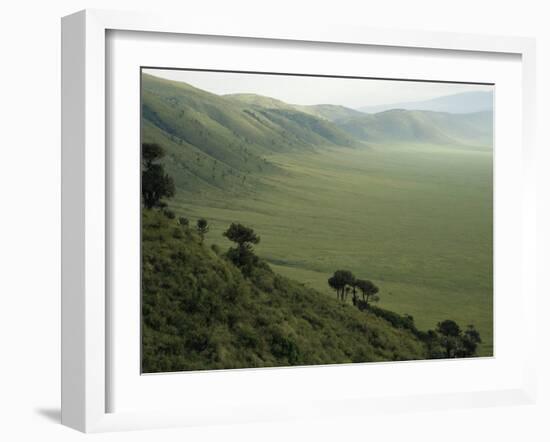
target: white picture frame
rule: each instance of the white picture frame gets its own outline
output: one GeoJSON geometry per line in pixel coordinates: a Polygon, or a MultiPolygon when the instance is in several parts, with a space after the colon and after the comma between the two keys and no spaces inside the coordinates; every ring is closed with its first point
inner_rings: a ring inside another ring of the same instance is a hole
{"type": "MultiPolygon", "coordinates": [[[[249,403],[233,404],[234,408],[224,415],[208,414],[199,409],[196,413],[160,410],[155,411],[108,412],[108,394],[112,386],[108,377],[110,358],[107,328],[111,319],[106,289],[108,285],[107,258],[110,230],[106,227],[109,207],[106,143],[107,98],[108,86],[106,78],[107,51],[106,36],[109,31],[141,32],[280,40],[290,42],[332,43],[376,46],[382,48],[436,49],[446,51],[467,51],[481,55],[485,53],[512,54],[521,57],[522,91],[521,151],[522,167],[516,177],[521,187],[521,227],[515,232],[521,239],[521,257],[520,304],[524,317],[536,317],[535,255],[536,241],[536,190],[534,172],[535,45],[532,39],[523,38],[349,28],[341,26],[310,25],[298,28],[281,27],[276,24],[243,22],[219,23],[193,17],[186,21],[173,17],[94,10],[87,10],[62,18],[62,350],[62,424],[86,432],[279,419],[290,417],[327,416],[337,414],[367,414],[375,409],[390,412],[403,410],[498,405],[508,403],[532,403],[536,392],[534,350],[535,323],[523,319],[522,328],[526,344],[521,383],[508,388],[486,390],[480,389],[459,393],[434,393],[372,398],[362,397],[316,400],[306,405],[302,403],[255,407],[249,403]]],[[[264,373],[261,382],[268,382],[275,371],[264,373]]]]}

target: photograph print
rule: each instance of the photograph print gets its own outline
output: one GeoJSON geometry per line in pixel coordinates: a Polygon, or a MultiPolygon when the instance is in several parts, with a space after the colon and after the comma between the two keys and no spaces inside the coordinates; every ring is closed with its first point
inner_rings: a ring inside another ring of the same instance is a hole
{"type": "Polygon", "coordinates": [[[493,85],[305,75],[141,68],[141,370],[146,373],[484,357],[493,356],[493,85]]]}

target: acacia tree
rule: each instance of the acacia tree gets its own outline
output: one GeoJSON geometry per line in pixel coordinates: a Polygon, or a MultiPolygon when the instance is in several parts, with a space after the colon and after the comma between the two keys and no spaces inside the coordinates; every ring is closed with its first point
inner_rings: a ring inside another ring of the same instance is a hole
{"type": "Polygon", "coordinates": [[[239,249],[246,250],[252,250],[252,244],[258,244],[260,241],[260,237],[254,232],[252,228],[247,227],[239,223],[232,223],[228,229],[222,234],[233,242],[237,243],[239,249]]]}
{"type": "Polygon", "coordinates": [[[196,227],[200,237],[200,240],[201,244],[203,243],[205,234],[208,233],[209,229],[208,221],[203,218],[199,218],[201,219],[198,219],[196,227]]]}
{"type": "Polygon", "coordinates": [[[336,290],[337,298],[343,301],[345,293],[346,288],[349,284],[351,286],[355,280],[355,278],[351,272],[347,270],[337,270],[333,275],[333,276],[328,279],[328,283],[330,287],[336,290]]]}
{"type": "Polygon", "coordinates": [[[460,338],[462,332],[458,324],[454,321],[449,319],[438,323],[436,331],[440,336],[440,341],[445,351],[446,358],[454,358],[458,356],[458,351],[460,347],[460,338]]]}
{"type": "Polygon", "coordinates": [[[345,300],[347,300],[348,296],[351,292],[352,290],[350,286],[346,285],[345,290],[345,300]]]}
{"type": "Polygon", "coordinates": [[[352,292],[352,302],[355,307],[357,304],[358,299],[357,296],[358,280],[354,278],[354,279],[351,284],[352,292]]]}
{"type": "Polygon", "coordinates": [[[232,223],[228,229],[222,234],[226,237],[237,244],[237,248],[230,248],[227,254],[228,258],[238,267],[240,268],[244,275],[249,275],[252,271],[253,267],[257,264],[258,258],[254,253],[252,245],[260,243],[260,237],[255,233],[253,229],[245,226],[239,223],[232,223]]]}
{"type": "Polygon", "coordinates": [[[356,286],[361,290],[362,294],[363,301],[367,303],[372,302],[377,302],[379,299],[378,293],[379,289],[372,281],[368,280],[362,280],[360,279],[355,281],[356,286]]]}
{"type": "Polygon", "coordinates": [[[331,288],[335,290],[337,297],[338,300],[339,298],[340,283],[335,276],[331,276],[333,277],[328,278],[328,284],[331,288]]]}
{"type": "Polygon", "coordinates": [[[469,325],[465,331],[462,331],[457,323],[451,320],[445,320],[437,324],[437,332],[441,336],[440,340],[441,344],[445,350],[445,356],[448,358],[453,358],[470,357],[475,356],[478,344],[482,342],[479,332],[475,329],[473,325],[469,325]]]}
{"type": "Polygon", "coordinates": [[[468,357],[475,356],[478,344],[482,342],[480,334],[474,327],[473,325],[469,325],[466,331],[464,331],[462,336],[461,343],[461,348],[457,355],[460,357],[468,357]]]}
{"type": "Polygon", "coordinates": [[[163,165],[158,163],[165,155],[164,149],[160,145],[152,143],[143,143],[141,155],[142,167],[141,184],[142,200],[144,207],[151,209],[155,207],[160,208],[167,206],[161,199],[173,197],[175,193],[175,185],[172,177],[166,174],[163,165]]]}

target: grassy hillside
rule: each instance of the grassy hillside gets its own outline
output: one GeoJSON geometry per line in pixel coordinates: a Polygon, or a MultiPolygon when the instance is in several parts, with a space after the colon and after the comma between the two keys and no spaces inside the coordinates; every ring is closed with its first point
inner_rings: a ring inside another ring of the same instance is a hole
{"type": "Polygon", "coordinates": [[[348,304],[344,304],[275,273],[266,264],[259,265],[249,279],[245,279],[238,268],[223,257],[223,253],[201,244],[193,230],[179,225],[157,211],[143,210],[142,215],[142,280],[143,346],[142,369],[146,373],[189,370],[300,365],[419,359],[427,357],[426,346],[408,330],[392,326],[389,322],[368,312],[363,312],[348,304]]]}
{"type": "Polygon", "coordinates": [[[254,102],[248,103],[228,97],[217,96],[184,83],[167,80],[148,75],[142,75],[142,141],[160,143],[167,151],[166,167],[178,186],[193,191],[231,190],[238,186],[242,189],[259,185],[257,177],[275,172],[277,168],[269,161],[269,155],[278,152],[315,150],[320,146],[352,146],[361,144],[329,121],[297,110],[291,106],[276,105],[273,99],[268,106],[257,107],[254,102]]]}
{"type": "Polygon", "coordinates": [[[178,187],[193,192],[242,193],[262,186],[262,176],[285,173],[270,160],[272,154],[309,151],[313,152],[332,147],[365,147],[365,143],[390,142],[436,143],[457,146],[488,146],[492,137],[491,113],[457,115],[431,112],[407,111],[390,111],[373,115],[367,115],[342,106],[328,105],[303,106],[291,105],[275,99],[252,94],[239,94],[220,96],[195,88],[190,85],[143,74],[142,79],[142,142],[158,142],[169,152],[165,162],[168,171],[174,178],[178,187]]]}
{"type": "Polygon", "coordinates": [[[245,104],[268,109],[290,110],[302,112],[326,120],[333,122],[340,120],[363,116],[363,113],[343,106],[330,104],[310,105],[301,105],[289,104],[276,99],[255,94],[243,94],[230,94],[223,96],[239,103],[245,104]]]}
{"type": "Polygon", "coordinates": [[[340,120],[358,117],[365,115],[363,113],[343,106],[327,104],[319,104],[321,105],[295,106],[300,110],[307,113],[326,119],[330,121],[336,122],[340,120]]]}
{"type": "Polygon", "coordinates": [[[490,148],[492,144],[492,111],[464,114],[455,114],[426,111],[414,111],[398,109],[337,121],[339,128],[364,141],[375,142],[393,143],[398,142],[440,144],[438,145],[470,146],[490,148]]]}
{"type": "Polygon", "coordinates": [[[309,105],[289,104],[277,99],[255,94],[229,94],[223,96],[238,103],[244,104],[267,109],[274,109],[299,111],[325,120],[336,121],[348,118],[361,117],[363,113],[347,107],[330,104],[319,104],[309,105]]]}
{"type": "Polygon", "coordinates": [[[160,143],[169,154],[163,164],[176,181],[177,195],[168,204],[178,215],[188,217],[193,224],[199,217],[206,217],[212,226],[206,242],[230,247],[221,234],[230,222],[239,221],[254,228],[263,236],[256,253],[277,273],[305,285],[332,302],[334,294],[327,285],[327,279],[337,268],[345,268],[374,281],[381,289],[380,307],[413,316],[420,329],[432,329],[437,322],[447,318],[455,320],[463,327],[473,323],[480,331],[483,341],[479,355],[491,355],[493,326],[492,233],[492,113],[455,115],[429,112],[390,111],[375,115],[322,118],[282,102],[264,97],[219,97],[184,84],[143,76],[143,141],[160,143]]]}
{"type": "Polygon", "coordinates": [[[345,268],[375,281],[381,289],[380,306],[404,314],[412,314],[421,329],[433,328],[443,317],[455,320],[463,327],[473,323],[480,330],[483,340],[479,354],[492,355],[492,157],[490,152],[425,145],[383,145],[368,149],[326,150],[314,155],[307,153],[289,153],[271,156],[271,161],[287,173],[265,177],[266,185],[252,194],[218,197],[211,194],[178,194],[171,205],[177,211],[193,221],[204,215],[212,225],[207,240],[229,247],[220,233],[231,221],[240,220],[264,235],[257,253],[279,273],[306,284],[329,297],[334,296],[326,280],[336,268],[345,268]]]}

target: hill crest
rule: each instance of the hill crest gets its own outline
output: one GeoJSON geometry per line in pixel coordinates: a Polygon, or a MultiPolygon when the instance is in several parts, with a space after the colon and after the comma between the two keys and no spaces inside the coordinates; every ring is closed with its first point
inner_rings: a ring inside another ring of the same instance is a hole
{"type": "Polygon", "coordinates": [[[489,91],[476,91],[472,92],[466,92],[442,96],[427,100],[393,103],[360,107],[358,110],[363,112],[372,114],[394,109],[417,110],[454,113],[460,114],[465,113],[470,113],[493,110],[493,93],[489,91]]]}

